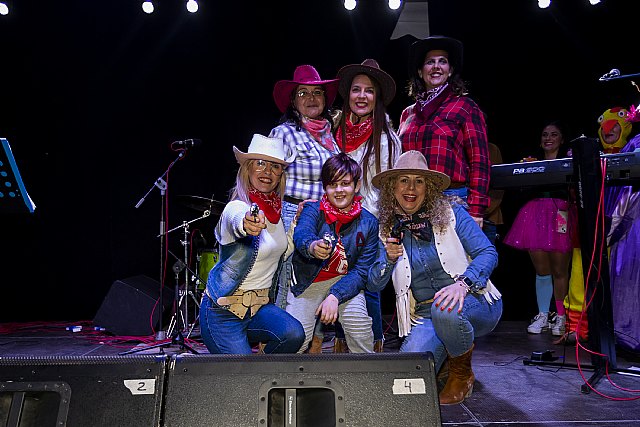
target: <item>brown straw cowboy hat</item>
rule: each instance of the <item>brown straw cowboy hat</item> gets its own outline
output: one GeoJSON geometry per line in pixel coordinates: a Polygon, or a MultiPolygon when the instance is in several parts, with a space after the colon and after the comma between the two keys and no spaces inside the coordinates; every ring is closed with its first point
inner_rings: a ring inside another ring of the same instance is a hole
{"type": "Polygon", "coordinates": [[[325,90],[325,95],[326,105],[329,106],[333,103],[337,94],[338,79],[322,80],[316,69],[310,65],[300,65],[295,69],[293,79],[291,80],[280,80],[274,85],[273,95],[274,101],[279,109],[283,114],[291,103],[291,93],[300,85],[314,85],[323,86],[325,90]]]}
{"type": "Polygon", "coordinates": [[[426,54],[430,51],[435,50],[443,50],[447,52],[449,61],[453,69],[453,74],[460,74],[463,62],[463,44],[459,40],[452,38],[439,35],[431,36],[425,39],[416,41],[410,46],[409,55],[409,75],[412,77],[418,77],[417,71],[422,68],[426,54]]]}
{"type": "Polygon", "coordinates": [[[393,78],[387,73],[381,69],[377,61],[373,59],[366,59],[360,64],[352,64],[344,66],[338,71],[337,77],[340,81],[338,90],[343,99],[347,100],[353,78],[357,75],[364,74],[374,79],[379,84],[381,92],[381,97],[385,106],[388,106],[394,98],[396,91],[396,84],[393,78]]]}
{"type": "Polygon", "coordinates": [[[292,162],[295,157],[295,153],[290,157],[285,160],[284,144],[282,138],[276,138],[268,137],[258,134],[254,134],[250,144],[246,153],[242,152],[238,148],[234,146],[233,149],[235,156],[239,164],[243,164],[246,160],[255,160],[260,159],[284,165],[286,167],[292,162]]]}
{"type": "Polygon", "coordinates": [[[420,175],[424,175],[426,179],[432,181],[441,192],[450,186],[450,179],[446,174],[429,169],[427,162],[423,154],[415,150],[410,150],[400,155],[393,168],[382,172],[375,175],[372,180],[373,187],[380,189],[384,181],[396,176],[405,174],[420,175]]]}

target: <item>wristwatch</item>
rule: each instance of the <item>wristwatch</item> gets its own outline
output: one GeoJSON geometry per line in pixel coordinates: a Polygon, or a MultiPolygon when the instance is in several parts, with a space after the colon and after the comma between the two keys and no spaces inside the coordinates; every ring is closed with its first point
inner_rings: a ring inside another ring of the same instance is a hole
{"type": "Polygon", "coordinates": [[[467,287],[468,291],[468,292],[475,293],[479,292],[482,288],[476,284],[469,278],[463,275],[459,275],[455,277],[455,280],[461,282],[467,287]]]}

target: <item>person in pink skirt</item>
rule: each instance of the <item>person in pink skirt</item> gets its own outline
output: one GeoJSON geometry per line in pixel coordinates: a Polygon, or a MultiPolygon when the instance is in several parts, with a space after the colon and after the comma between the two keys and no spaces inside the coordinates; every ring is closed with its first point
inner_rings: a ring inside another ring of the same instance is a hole
{"type": "MultiPolygon", "coordinates": [[[[532,189],[529,199],[519,211],[503,243],[514,248],[528,251],[536,273],[536,298],[539,312],[527,328],[528,333],[538,334],[545,330],[551,329],[553,336],[561,336],[565,333],[566,314],[563,302],[568,292],[571,255],[573,246],[572,241],[576,226],[575,206],[570,201],[570,192],[567,184],[550,187],[536,187],[532,189]],[[550,322],[549,308],[553,296],[557,314],[555,322],[550,322]]],[[[540,146],[543,153],[543,160],[550,160],[564,157],[565,132],[562,125],[555,121],[546,124],[542,130],[540,146]]],[[[528,156],[521,161],[534,161],[539,159],[528,156]]]]}

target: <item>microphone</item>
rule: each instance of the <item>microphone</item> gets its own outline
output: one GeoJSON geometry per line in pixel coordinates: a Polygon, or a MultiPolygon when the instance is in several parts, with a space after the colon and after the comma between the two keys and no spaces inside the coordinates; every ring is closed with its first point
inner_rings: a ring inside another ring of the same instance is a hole
{"type": "Polygon", "coordinates": [[[172,142],[171,146],[174,148],[182,148],[187,149],[197,147],[201,145],[202,141],[199,139],[187,139],[185,140],[172,142]]]}
{"type": "Polygon", "coordinates": [[[599,78],[599,81],[604,81],[620,76],[620,71],[621,70],[613,68],[615,69],[611,69],[610,71],[599,78]]]}

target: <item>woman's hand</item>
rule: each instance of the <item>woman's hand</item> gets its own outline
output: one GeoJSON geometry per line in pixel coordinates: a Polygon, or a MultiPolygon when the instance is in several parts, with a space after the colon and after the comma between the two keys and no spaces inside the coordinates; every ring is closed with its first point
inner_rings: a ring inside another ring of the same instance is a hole
{"type": "Polygon", "coordinates": [[[457,281],[452,284],[441,289],[434,294],[434,305],[444,311],[445,309],[451,312],[457,305],[458,313],[462,312],[464,300],[467,294],[467,287],[461,285],[462,282],[457,281]]]}
{"type": "Polygon", "coordinates": [[[320,316],[319,318],[322,323],[326,325],[335,323],[338,317],[338,309],[339,301],[333,294],[329,294],[323,301],[318,308],[315,313],[316,316],[320,316]]]}
{"type": "Polygon", "coordinates": [[[247,211],[243,220],[243,228],[246,233],[253,236],[258,236],[262,230],[266,228],[265,217],[264,213],[261,209],[258,214],[259,215],[254,216],[251,212],[251,210],[247,211]]]}
{"type": "Polygon", "coordinates": [[[388,261],[393,263],[397,262],[398,258],[403,255],[403,247],[399,239],[397,238],[388,237],[385,242],[384,246],[386,251],[388,261]]]}
{"type": "Polygon", "coordinates": [[[325,260],[323,259],[328,259],[332,252],[332,248],[331,244],[329,244],[323,239],[318,239],[320,240],[313,241],[310,246],[309,251],[315,258],[325,260]]]}

